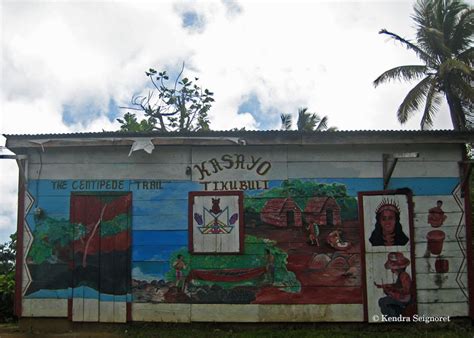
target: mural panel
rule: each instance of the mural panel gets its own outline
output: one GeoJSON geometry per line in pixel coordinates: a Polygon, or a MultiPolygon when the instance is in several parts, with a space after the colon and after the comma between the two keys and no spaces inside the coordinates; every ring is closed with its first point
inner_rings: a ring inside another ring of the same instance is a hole
{"type": "MultiPolygon", "coordinates": [[[[382,183],[375,179],[326,179],[270,180],[240,192],[243,211],[235,218],[231,201],[219,196],[219,187],[188,181],[130,180],[102,181],[80,180],[30,182],[30,194],[39,200],[44,213],[38,216],[31,210],[27,216],[27,223],[32,235],[32,244],[26,256],[26,266],[31,273],[31,283],[27,285],[25,298],[83,298],[85,304],[95,300],[94,307],[100,308],[99,300],[118,303],[128,301],[150,303],[298,304],[360,304],[364,302],[361,264],[367,265],[367,274],[378,277],[366,282],[374,295],[372,301],[374,311],[382,314],[379,299],[387,297],[383,285],[408,283],[406,276],[398,280],[390,267],[404,268],[411,282],[415,279],[412,270],[414,261],[410,255],[410,233],[405,194],[400,197],[382,195],[370,203],[364,203],[363,213],[365,233],[361,236],[358,218],[358,202],[355,196],[358,190],[379,187],[382,183]],[[189,215],[197,230],[219,231],[242,224],[239,249],[233,248],[227,252],[192,252],[190,245],[189,215]],[[390,210],[397,215],[397,207],[400,214],[399,226],[395,224],[392,237],[383,233],[383,219],[377,220],[377,210],[388,222],[390,210]],[[209,193],[197,209],[187,213],[189,192],[197,195],[209,193]],[[128,255],[129,273],[103,264],[112,256],[126,268],[125,259],[128,255]],[[123,190],[111,200],[103,200],[105,193],[114,187],[123,190]],[[371,259],[361,263],[363,247],[370,248],[371,259]],[[76,193],[81,188],[94,190],[87,198],[76,193]],[[114,203],[129,205],[126,213],[118,207],[110,209],[114,203]],[[124,232],[123,219],[128,219],[128,239],[124,232]],[[109,271],[102,278],[96,271],[109,271]],[[81,212],[82,207],[92,212],[81,212]],[[119,276],[128,276],[129,282],[119,276]]],[[[434,195],[423,207],[424,214],[419,218],[426,228],[418,228],[417,242],[424,252],[429,249],[431,270],[443,276],[453,273],[460,258],[450,255],[452,237],[456,235],[452,202],[439,194],[441,186],[434,181],[420,185],[412,178],[408,183],[420,192],[434,195]],[[446,239],[437,241],[427,235],[434,230],[443,231],[446,239]]],[[[237,192],[228,190],[231,197],[237,192]]]]}
{"type": "MultiPolygon", "coordinates": [[[[361,252],[357,216],[357,200],[347,194],[346,186],[338,183],[318,183],[312,180],[295,180],[291,181],[269,181],[267,189],[243,191],[243,198],[243,250],[238,254],[215,254],[215,250],[209,250],[210,254],[193,252],[185,246],[170,253],[168,260],[134,262],[133,293],[135,302],[196,303],[285,304],[307,304],[362,303],[361,277],[361,252]],[[158,263],[168,265],[168,271],[159,272],[158,263]]],[[[231,202],[222,197],[236,196],[237,192],[192,192],[189,197],[195,200],[201,193],[206,197],[199,203],[190,203],[190,223],[193,227],[193,235],[188,238],[196,243],[195,233],[202,237],[208,231],[222,231],[227,226],[233,224],[236,212],[226,212],[223,219],[219,217],[231,202]]]]}
{"type": "Polygon", "coordinates": [[[26,291],[26,296],[30,298],[73,298],[72,316],[74,320],[85,321],[125,321],[125,303],[130,292],[130,222],[130,213],[132,197],[130,193],[72,193],[70,197],[70,220],[56,218],[47,212],[52,209],[46,209],[35,215],[35,225],[32,244],[27,256],[27,265],[32,280],[26,291]],[[106,309],[100,300],[109,302],[110,309],[106,309]],[[90,310],[90,301],[94,302],[96,310],[90,310]],[[85,305],[86,299],[89,305],[87,310],[85,305]]]}
{"type": "Polygon", "coordinates": [[[242,251],[243,237],[243,215],[242,210],[243,196],[242,192],[217,192],[213,193],[205,192],[191,192],[189,195],[189,220],[190,242],[190,252],[195,253],[239,253],[242,251]]]}
{"type": "Polygon", "coordinates": [[[414,265],[412,252],[411,229],[412,225],[411,196],[406,194],[393,193],[380,191],[371,193],[359,193],[359,201],[363,215],[365,246],[366,288],[366,307],[368,322],[381,322],[382,316],[395,317],[413,315],[416,311],[416,289],[414,279],[414,265]]]}

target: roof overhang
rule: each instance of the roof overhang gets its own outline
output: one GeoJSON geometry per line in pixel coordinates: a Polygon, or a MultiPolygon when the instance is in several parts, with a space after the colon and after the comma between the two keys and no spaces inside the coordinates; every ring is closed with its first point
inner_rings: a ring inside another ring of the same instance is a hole
{"type": "Polygon", "coordinates": [[[162,133],[158,132],[142,133],[109,132],[93,133],[51,134],[21,135],[6,135],[6,147],[13,151],[23,148],[75,147],[86,146],[131,146],[138,142],[148,142],[154,145],[190,145],[194,146],[239,145],[243,146],[258,145],[322,145],[387,144],[455,144],[474,143],[474,132],[466,131],[438,130],[434,131],[334,131],[312,132],[282,131],[216,131],[185,133],[180,132],[172,133],[162,133]]]}

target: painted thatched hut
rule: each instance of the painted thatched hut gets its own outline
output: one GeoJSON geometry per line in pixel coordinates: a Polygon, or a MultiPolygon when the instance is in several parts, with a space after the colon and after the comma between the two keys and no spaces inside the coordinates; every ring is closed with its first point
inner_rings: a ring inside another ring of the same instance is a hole
{"type": "Polygon", "coordinates": [[[304,210],[305,220],[309,223],[317,222],[319,225],[340,226],[341,224],[341,211],[339,206],[336,201],[333,197],[314,197],[309,199],[306,206],[304,210]]]}
{"type": "Polygon", "coordinates": [[[301,210],[292,198],[275,198],[267,201],[264,206],[261,213],[261,220],[266,223],[279,227],[292,227],[290,226],[301,227],[302,225],[302,214],[301,210]]]}

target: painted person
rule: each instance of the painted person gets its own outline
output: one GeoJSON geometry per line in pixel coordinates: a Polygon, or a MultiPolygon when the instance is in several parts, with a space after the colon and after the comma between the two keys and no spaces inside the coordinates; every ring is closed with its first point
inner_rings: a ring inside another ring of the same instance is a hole
{"type": "Polygon", "coordinates": [[[381,310],[382,314],[392,317],[399,316],[411,300],[411,286],[412,282],[409,274],[405,271],[407,266],[410,264],[410,260],[404,256],[402,252],[390,252],[384,265],[385,269],[389,269],[396,277],[396,282],[389,284],[378,284],[374,281],[374,285],[378,288],[382,288],[386,296],[379,299],[378,303],[381,310]]]}
{"type": "Polygon", "coordinates": [[[387,200],[382,200],[382,201],[376,210],[376,220],[375,227],[369,239],[370,243],[374,246],[383,246],[406,245],[409,239],[403,231],[402,226],[400,223],[400,211],[395,202],[391,202],[387,200]]]}
{"type": "Polygon", "coordinates": [[[328,234],[326,238],[326,242],[332,247],[337,250],[346,250],[350,248],[351,244],[351,243],[344,240],[342,231],[340,228],[336,228],[338,229],[332,231],[328,234]]]}
{"type": "Polygon", "coordinates": [[[314,246],[315,245],[320,246],[319,237],[320,232],[319,225],[316,223],[318,222],[311,222],[307,227],[306,229],[309,230],[309,244],[314,246]]]}
{"type": "Polygon", "coordinates": [[[428,219],[428,223],[432,226],[436,228],[442,226],[447,217],[442,209],[443,202],[440,200],[436,201],[437,206],[429,209],[428,219]]]}
{"type": "Polygon", "coordinates": [[[265,272],[266,278],[272,285],[274,281],[275,269],[275,259],[274,255],[270,252],[270,249],[266,248],[265,251],[266,272],[266,274],[265,272]]]}
{"type": "Polygon", "coordinates": [[[185,285],[185,280],[183,270],[187,267],[181,254],[178,254],[176,261],[173,264],[173,268],[175,269],[176,277],[176,286],[179,290],[180,288],[180,283],[181,285],[181,290],[184,291],[185,285]]]}

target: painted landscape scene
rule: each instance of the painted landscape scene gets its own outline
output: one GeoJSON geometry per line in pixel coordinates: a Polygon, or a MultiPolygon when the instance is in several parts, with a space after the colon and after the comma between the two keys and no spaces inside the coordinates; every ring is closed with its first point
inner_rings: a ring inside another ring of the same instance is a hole
{"type": "Polygon", "coordinates": [[[347,304],[362,303],[360,240],[356,198],[348,196],[345,184],[323,184],[312,181],[294,180],[284,182],[278,187],[252,194],[248,193],[244,198],[244,251],[239,254],[190,254],[187,246],[171,254],[169,262],[169,269],[160,280],[149,280],[131,279],[134,302],[277,304],[347,304]]]}

